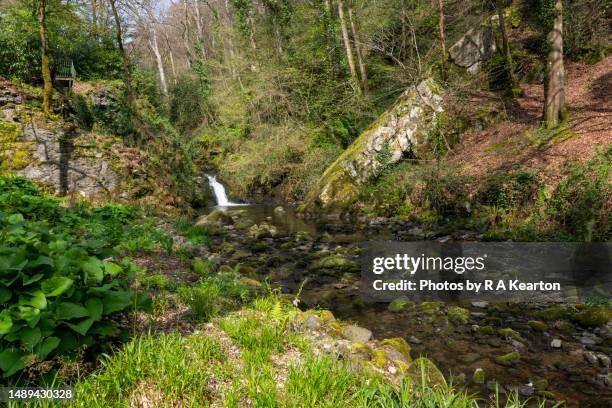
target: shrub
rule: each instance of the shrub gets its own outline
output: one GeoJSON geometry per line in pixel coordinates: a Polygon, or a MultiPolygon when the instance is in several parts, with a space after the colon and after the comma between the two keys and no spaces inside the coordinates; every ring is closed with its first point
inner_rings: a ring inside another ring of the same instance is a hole
{"type": "Polygon", "coordinates": [[[508,209],[534,199],[540,185],[536,172],[518,172],[514,173],[498,172],[487,180],[482,190],[478,193],[477,198],[480,203],[508,209]]]}
{"type": "Polygon", "coordinates": [[[611,221],[609,215],[612,208],[612,194],[610,166],[612,159],[612,146],[605,151],[599,149],[594,159],[587,163],[570,163],[570,173],[562,180],[554,191],[550,200],[549,213],[551,219],[561,225],[565,232],[578,238],[586,240],[605,241],[609,240],[612,229],[611,221]]]}
{"type": "Polygon", "coordinates": [[[206,281],[192,287],[184,287],[179,289],[179,296],[181,300],[189,306],[191,310],[190,314],[196,321],[203,322],[208,321],[217,314],[220,308],[219,301],[221,289],[216,283],[210,281],[206,281]]]}
{"type": "Polygon", "coordinates": [[[432,175],[426,178],[425,197],[428,202],[430,207],[434,209],[439,215],[444,217],[451,216],[461,216],[467,214],[469,206],[469,195],[465,188],[466,182],[465,177],[455,176],[440,176],[432,175]]]}
{"type": "Polygon", "coordinates": [[[0,302],[3,306],[0,316],[0,368],[4,377],[12,376],[33,362],[43,360],[56,353],[68,353],[119,332],[110,319],[114,314],[141,302],[141,298],[126,290],[127,280],[133,273],[128,262],[117,263],[101,259],[95,254],[100,251],[96,244],[77,244],[64,234],[55,232],[42,222],[28,221],[19,213],[10,214],[0,211],[0,302]]]}

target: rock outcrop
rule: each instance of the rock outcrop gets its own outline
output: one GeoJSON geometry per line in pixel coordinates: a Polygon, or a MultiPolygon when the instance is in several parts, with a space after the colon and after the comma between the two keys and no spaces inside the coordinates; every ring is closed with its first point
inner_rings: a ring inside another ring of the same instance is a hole
{"type": "Polygon", "coordinates": [[[385,112],[346,149],[339,157],[324,173],[313,190],[311,190],[302,210],[311,211],[319,207],[344,211],[358,198],[359,186],[377,176],[385,168],[396,163],[407,153],[414,150],[415,146],[425,141],[430,130],[436,125],[438,115],[444,111],[439,89],[433,79],[430,78],[406,90],[392,107],[385,112]]]}
{"type": "Polygon", "coordinates": [[[476,74],[480,69],[482,63],[490,59],[497,49],[494,31],[489,20],[489,22],[476,28],[470,30],[458,41],[449,49],[449,54],[452,61],[457,65],[466,68],[469,73],[476,74]]]}

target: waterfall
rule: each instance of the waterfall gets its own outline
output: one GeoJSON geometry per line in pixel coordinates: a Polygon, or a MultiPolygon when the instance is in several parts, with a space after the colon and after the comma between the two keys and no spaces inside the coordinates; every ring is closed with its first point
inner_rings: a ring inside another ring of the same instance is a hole
{"type": "Polygon", "coordinates": [[[210,187],[211,187],[215,195],[216,201],[218,206],[234,206],[243,205],[245,204],[234,203],[228,200],[225,188],[222,184],[217,181],[216,176],[212,175],[207,175],[210,187]]]}

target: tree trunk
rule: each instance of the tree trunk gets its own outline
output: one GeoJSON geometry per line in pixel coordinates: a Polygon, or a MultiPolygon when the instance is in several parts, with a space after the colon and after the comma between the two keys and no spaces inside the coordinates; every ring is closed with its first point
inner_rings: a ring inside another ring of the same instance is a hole
{"type": "Polygon", "coordinates": [[[348,5],[348,11],[349,19],[352,35],[354,40],[357,59],[358,64],[360,73],[361,84],[361,88],[364,94],[368,93],[367,92],[367,77],[366,66],[362,55],[361,48],[361,43],[360,38],[358,32],[354,23],[353,14],[353,9],[352,0],[349,0],[348,5]]]}
{"type": "Polygon", "coordinates": [[[98,18],[97,13],[98,3],[97,5],[97,0],[91,0],[92,14],[92,23],[95,30],[97,31],[98,18]]]}
{"type": "Polygon", "coordinates": [[[134,99],[133,95],[130,64],[129,57],[123,45],[121,25],[121,22],[116,5],[116,0],[109,0],[113,15],[115,23],[116,29],[116,37],[119,49],[122,56],[123,64],[124,76],[124,80],[126,88],[126,95],[128,103],[131,105],[134,99]]]}
{"type": "Polygon", "coordinates": [[[447,59],[446,46],[445,25],[444,4],[443,0],[438,0],[439,6],[439,31],[441,46],[441,67],[442,79],[445,80],[446,78],[446,71],[447,59]]]}
{"type": "Polygon", "coordinates": [[[47,116],[52,113],[52,105],[53,89],[52,80],[49,63],[49,49],[48,36],[46,24],[46,0],[39,0],[38,17],[40,31],[41,45],[41,68],[44,85],[43,86],[43,104],[42,106],[44,114],[47,116]]]}
{"type": "Polygon", "coordinates": [[[173,83],[176,84],[177,74],[175,63],[173,55],[172,48],[167,32],[164,29],[163,33],[166,45],[168,49],[169,57],[171,66],[173,83]]]}
{"type": "Polygon", "coordinates": [[[343,40],[346,52],[351,78],[358,93],[360,93],[361,88],[360,88],[354,61],[347,28],[344,16],[344,8],[342,0],[338,0],[338,9],[340,25],[343,40]]]}
{"type": "Polygon", "coordinates": [[[510,82],[511,90],[514,93],[518,88],[518,82],[514,70],[514,66],[512,56],[510,52],[509,43],[506,29],[505,18],[505,13],[503,5],[503,0],[497,0],[496,2],[499,19],[499,26],[502,39],[502,49],[506,62],[506,66],[508,77],[510,82]]]}
{"type": "Polygon", "coordinates": [[[558,125],[560,121],[564,120],[566,116],[564,92],[564,85],[565,77],[563,57],[563,27],[562,0],[556,0],[554,8],[554,23],[553,28],[548,37],[550,48],[547,67],[548,71],[548,83],[546,88],[545,105],[545,122],[547,128],[552,128],[558,125]]]}
{"type": "Polygon", "coordinates": [[[157,37],[157,31],[156,26],[154,21],[150,21],[151,26],[150,30],[151,34],[150,44],[153,52],[155,56],[156,64],[158,68],[159,75],[163,93],[167,95],[167,85],[164,67],[162,57],[159,48],[157,37]]]}

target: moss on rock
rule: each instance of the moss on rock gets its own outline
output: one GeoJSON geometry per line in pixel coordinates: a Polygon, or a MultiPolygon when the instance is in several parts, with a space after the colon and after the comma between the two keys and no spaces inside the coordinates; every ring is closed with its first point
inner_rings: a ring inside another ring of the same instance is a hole
{"type": "Polygon", "coordinates": [[[521,357],[519,352],[518,351],[515,351],[496,357],[495,360],[498,364],[508,366],[508,365],[512,365],[516,363],[520,360],[521,357]]]}
{"type": "Polygon", "coordinates": [[[405,357],[407,361],[411,361],[410,353],[411,349],[410,345],[406,342],[404,338],[396,337],[398,338],[392,338],[386,339],[380,342],[380,346],[389,346],[399,352],[405,357]]]}
{"type": "Polygon", "coordinates": [[[610,321],[612,321],[612,308],[608,307],[599,307],[595,308],[588,308],[577,313],[571,317],[571,320],[583,326],[599,326],[605,324],[610,321]]]}
{"type": "Polygon", "coordinates": [[[424,357],[421,357],[414,360],[409,366],[406,374],[408,378],[410,378],[413,384],[418,385],[422,388],[429,387],[439,387],[445,390],[449,388],[443,375],[432,361],[424,357]]]}
{"type": "Polygon", "coordinates": [[[450,321],[456,324],[467,324],[469,320],[470,311],[464,308],[453,306],[448,309],[448,317],[450,321]]]}

